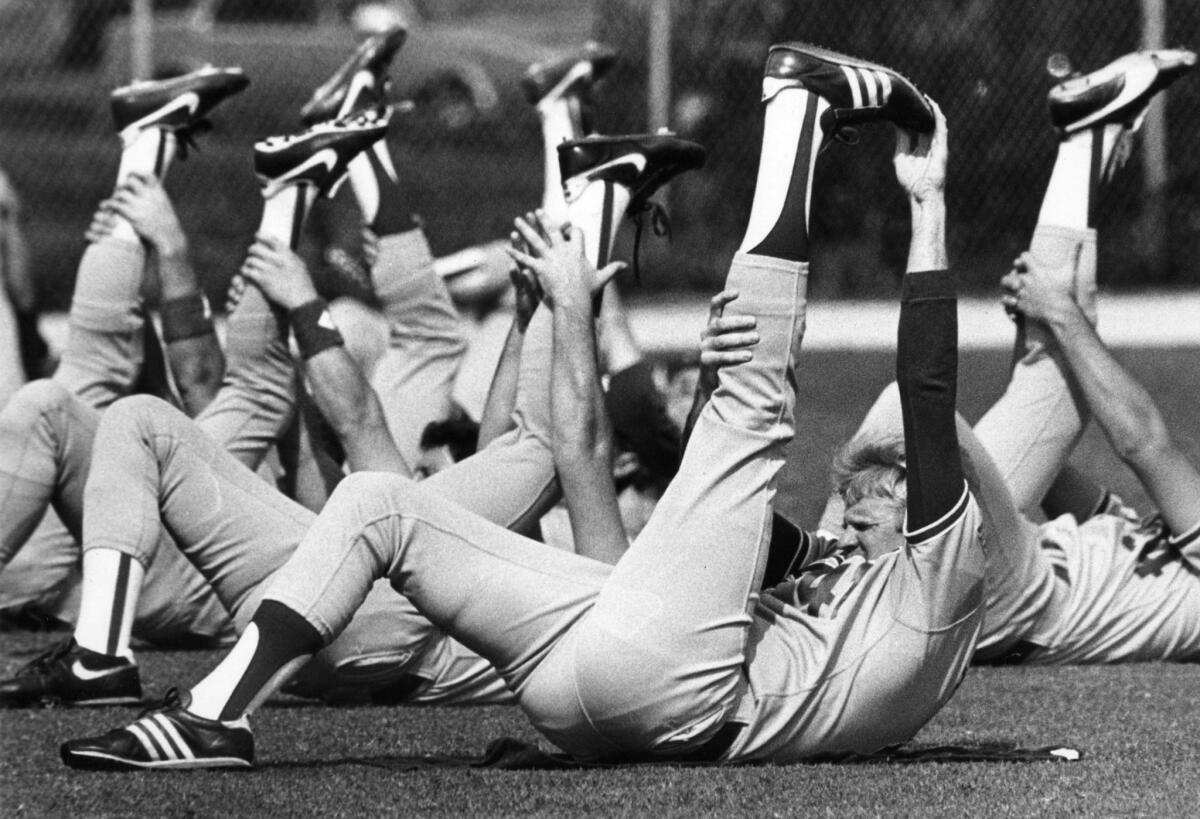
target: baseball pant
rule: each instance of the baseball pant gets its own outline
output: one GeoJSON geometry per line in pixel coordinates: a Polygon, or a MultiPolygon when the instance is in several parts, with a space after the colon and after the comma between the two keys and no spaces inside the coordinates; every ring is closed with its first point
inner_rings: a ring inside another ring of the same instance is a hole
{"type": "Polygon", "coordinates": [[[728,718],[740,694],[752,610],[764,568],[776,478],[792,435],[794,394],[788,367],[802,327],[803,264],[739,253],[729,274],[729,285],[742,293],[731,309],[756,316],[761,339],[753,361],[721,370],[720,385],[699,419],[679,472],[644,530],[616,566],[557,551],[500,528],[429,486],[391,475],[360,472],[342,482],[266,595],[301,613],[328,640],[341,633],[377,578],[386,577],[437,626],[493,663],[535,725],[556,745],[581,758],[683,754],[710,739],[728,718]]]}

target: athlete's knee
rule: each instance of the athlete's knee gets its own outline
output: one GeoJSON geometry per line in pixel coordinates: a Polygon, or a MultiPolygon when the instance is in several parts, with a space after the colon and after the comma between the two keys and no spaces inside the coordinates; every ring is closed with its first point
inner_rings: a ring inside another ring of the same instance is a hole
{"type": "Polygon", "coordinates": [[[51,379],[39,379],[23,385],[13,396],[5,407],[3,416],[7,424],[10,420],[33,418],[48,414],[59,414],[70,402],[79,400],[71,391],[61,384],[51,379]]]}
{"type": "Polygon", "coordinates": [[[50,379],[42,379],[25,384],[12,396],[0,415],[0,433],[7,442],[17,442],[39,434],[47,435],[54,440],[62,440],[65,436],[72,411],[72,403],[81,403],[79,398],[62,385],[50,379]]]}
{"type": "Polygon", "coordinates": [[[330,499],[331,504],[336,498],[339,503],[397,499],[407,498],[416,487],[416,482],[406,477],[395,473],[366,471],[352,473],[341,480],[330,499]]]}
{"type": "Polygon", "coordinates": [[[169,416],[176,414],[183,415],[164,400],[153,396],[140,394],[122,398],[112,404],[106,412],[101,423],[108,430],[119,428],[136,430],[142,433],[148,433],[163,428],[169,421],[169,416]]]}

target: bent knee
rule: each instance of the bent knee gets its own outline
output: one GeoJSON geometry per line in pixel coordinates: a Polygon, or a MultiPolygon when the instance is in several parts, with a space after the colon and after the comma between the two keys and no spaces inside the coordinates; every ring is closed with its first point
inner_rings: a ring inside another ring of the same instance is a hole
{"type": "Polygon", "coordinates": [[[149,395],[139,394],[122,398],[113,403],[105,412],[103,424],[110,427],[115,425],[145,429],[161,427],[164,417],[174,414],[185,417],[170,404],[162,399],[149,395]]]}
{"type": "Polygon", "coordinates": [[[37,416],[48,412],[57,412],[72,402],[79,402],[79,398],[63,385],[51,379],[40,379],[25,384],[13,395],[5,409],[5,417],[14,414],[37,416]]]}

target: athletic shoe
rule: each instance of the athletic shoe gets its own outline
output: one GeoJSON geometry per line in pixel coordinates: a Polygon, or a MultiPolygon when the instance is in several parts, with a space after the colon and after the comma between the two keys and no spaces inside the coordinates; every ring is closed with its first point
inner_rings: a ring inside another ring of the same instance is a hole
{"type": "Polygon", "coordinates": [[[240,68],[216,68],[208,66],[197,71],[171,79],[142,81],[114,90],[111,95],[111,107],[117,130],[123,135],[143,129],[154,127],[186,134],[206,125],[204,118],[209,111],[224,99],[245,89],[250,82],[240,68]]]}
{"type": "Polygon", "coordinates": [[[558,146],[559,165],[567,201],[574,201],[591,182],[599,180],[608,181],[625,186],[632,192],[628,212],[639,213],[647,209],[649,197],[676,175],[703,166],[706,154],[704,147],[669,134],[648,134],[620,136],[592,136],[577,140],[565,141],[558,146]]]}
{"type": "Polygon", "coordinates": [[[246,718],[230,723],[197,717],[186,710],[191,696],[171,688],[159,706],[145,712],[132,724],[96,737],[71,740],[59,746],[63,763],[72,768],[92,770],[184,769],[205,768],[245,768],[253,766],[253,736],[246,718]]]}
{"type": "Polygon", "coordinates": [[[910,81],[891,69],[804,43],[793,42],[771,45],[764,71],[764,102],[784,88],[801,87],[827,100],[831,106],[823,116],[822,126],[827,133],[835,134],[839,127],[865,122],[887,120],[903,128],[921,133],[933,133],[936,123],[932,107],[926,98],[910,81]]]}
{"type": "Polygon", "coordinates": [[[137,666],[127,659],[103,654],[85,649],[69,638],[35,658],[19,670],[15,676],[0,682],[0,707],[25,707],[42,704],[56,704],[86,706],[139,703],[143,695],[137,666]]]}
{"type": "Polygon", "coordinates": [[[1066,136],[1084,129],[1112,124],[1122,124],[1132,133],[1140,127],[1152,96],[1195,67],[1198,55],[1187,49],[1168,49],[1153,51],[1140,51],[1126,55],[1090,74],[1069,79],[1052,88],[1048,96],[1051,122],[1061,135],[1066,136]]]}
{"type": "Polygon", "coordinates": [[[315,90],[312,96],[301,110],[301,120],[307,125],[342,117],[364,107],[377,107],[384,103],[388,70],[394,57],[406,40],[407,32],[403,26],[397,25],[363,41],[356,50],[334,73],[328,80],[315,90]]]}
{"type": "Polygon", "coordinates": [[[307,130],[294,135],[270,137],[255,144],[255,169],[266,197],[290,184],[310,183],[323,195],[332,196],[345,176],[352,158],[386,136],[392,112],[386,109],[367,109],[341,119],[318,124],[307,130]]]}
{"type": "Polygon", "coordinates": [[[619,54],[614,48],[594,42],[588,42],[580,50],[557,60],[535,63],[527,69],[521,81],[522,88],[527,100],[532,104],[537,104],[545,100],[561,98],[570,95],[582,96],[587,94],[593,84],[601,79],[617,61],[619,54]]]}

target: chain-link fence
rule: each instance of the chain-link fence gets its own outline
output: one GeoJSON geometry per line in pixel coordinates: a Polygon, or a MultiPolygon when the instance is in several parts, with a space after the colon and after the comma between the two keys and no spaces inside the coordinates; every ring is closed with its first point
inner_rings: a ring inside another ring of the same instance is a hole
{"type": "MultiPolygon", "coordinates": [[[[768,44],[798,38],[895,66],[941,103],[951,124],[950,238],[952,257],[969,289],[991,288],[1006,264],[1027,243],[1056,149],[1045,108],[1048,57],[1060,53],[1085,72],[1142,45],[1144,9],[1158,5],[1165,11],[1165,44],[1200,44],[1200,3],[1189,0],[966,0],[812,2],[793,0],[387,0],[408,22],[411,34],[392,72],[396,95],[415,97],[418,109],[399,122],[393,142],[404,181],[410,186],[435,250],[444,253],[505,235],[512,215],[541,200],[541,147],[536,118],[516,87],[525,64],[592,36],[620,47],[624,60],[597,92],[598,126],[611,133],[646,130],[651,4],[670,5],[669,120],[675,131],[708,147],[707,167],[674,183],[668,196],[674,240],[645,242],[642,281],[647,288],[709,288],[719,282],[745,223],[758,161],[760,72],[768,44]]],[[[189,69],[204,62],[244,65],[252,87],[214,113],[215,131],[202,137],[200,154],[175,168],[170,185],[211,293],[219,294],[257,225],[260,202],[249,159],[254,139],[294,129],[299,106],[354,44],[353,24],[364,20],[361,0],[144,0],[0,0],[0,161],[25,199],[26,227],[47,306],[64,305],[90,211],[111,188],[119,151],[107,114],[107,91],[130,80],[136,59],[149,60],[153,73],[189,69]],[[135,7],[152,8],[151,49],[139,53],[135,7]]],[[[1165,106],[1166,185],[1152,190],[1139,152],[1104,194],[1100,219],[1102,280],[1114,285],[1194,286],[1200,284],[1200,105],[1200,74],[1172,87],[1165,106]]],[[[876,295],[893,291],[904,261],[908,213],[889,169],[893,138],[885,126],[866,126],[856,147],[833,145],[818,167],[812,226],[820,271],[813,286],[822,295],[876,295]]]]}

